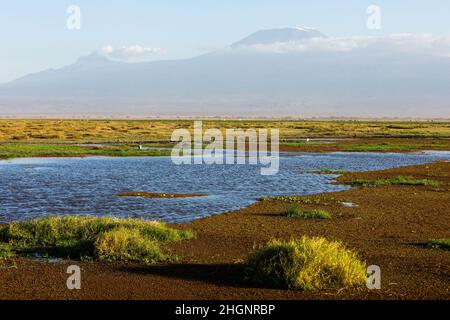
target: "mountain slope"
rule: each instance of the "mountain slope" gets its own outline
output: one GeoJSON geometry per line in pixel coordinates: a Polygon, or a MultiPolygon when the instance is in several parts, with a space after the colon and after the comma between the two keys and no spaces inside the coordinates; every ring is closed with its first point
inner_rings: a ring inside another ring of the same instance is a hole
{"type": "Polygon", "coordinates": [[[306,46],[310,40],[326,38],[319,31],[304,28],[300,29],[284,28],[257,32],[225,49],[191,59],[137,63],[127,63],[111,61],[95,53],[79,59],[75,64],[56,70],[51,70],[29,75],[0,87],[0,113],[11,113],[11,105],[15,106],[15,113],[65,113],[69,110],[65,107],[70,100],[70,113],[128,113],[189,114],[222,115],[226,114],[265,115],[389,115],[450,116],[450,58],[418,53],[408,53],[382,49],[364,48],[348,51],[291,51],[283,53],[252,50],[255,45],[271,46],[286,43],[306,46]]]}

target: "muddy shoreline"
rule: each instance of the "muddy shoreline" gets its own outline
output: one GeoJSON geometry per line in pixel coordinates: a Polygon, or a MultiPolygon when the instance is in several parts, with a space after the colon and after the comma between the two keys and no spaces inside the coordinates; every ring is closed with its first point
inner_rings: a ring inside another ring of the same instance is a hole
{"type": "Polygon", "coordinates": [[[374,179],[401,175],[440,181],[440,187],[420,186],[401,186],[359,187],[345,191],[307,196],[301,198],[317,200],[306,202],[305,207],[326,209],[334,215],[331,220],[316,220],[281,217],[280,213],[288,204],[283,201],[262,201],[240,210],[197,220],[174,227],[193,230],[198,234],[196,239],[170,245],[169,249],[182,258],[178,263],[147,266],[128,264],[111,264],[65,261],[56,264],[24,258],[17,258],[0,266],[0,299],[450,299],[450,252],[441,250],[425,248],[424,244],[427,240],[450,237],[450,162],[439,162],[431,164],[391,169],[382,171],[345,174],[338,179],[342,184],[356,178],[374,179]],[[241,262],[254,247],[272,238],[287,239],[305,234],[343,241],[346,246],[358,252],[368,265],[374,264],[380,266],[382,273],[382,289],[305,292],[262,288],[257,288],[243,280],[241,262]],[[66,267],[72,264],[80,265],[82,272],[82,290],[71,291],[66,288],[66,267]],[[355,207],[344,206],[344,202],[355,203],[355,207]]]}

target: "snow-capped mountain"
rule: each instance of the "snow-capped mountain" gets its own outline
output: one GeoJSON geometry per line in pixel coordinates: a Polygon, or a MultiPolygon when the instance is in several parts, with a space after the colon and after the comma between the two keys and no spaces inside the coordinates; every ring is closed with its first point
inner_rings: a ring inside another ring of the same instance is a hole
{"type": "Polygon", "coordinates": [[[296,28],[281,28],[262,30],[258,31],[239,41],[231,45],[232,48],[238,48],[243,46],[262,45],[284,42],[302,41],[302,40],[314,38],[325,38],[325,35],[319,31],[311,28],[303,27],[298,27],[296,28]]]}
{"type": "Polygon", "coordinates": [[[439,117],[450,116],[450,57],[419,51],[404,50],[404,39],[399,42],[401,46],[389,39],[347,40],[326,38],[320,31],[308,28],[280,28],[259,31],[223,49],[191,59],[132,63],[111,61],[96,52],[80,59],[74,64],[55,70],[49,70],[29,75],[0,86],[0,113],[24,113],[28,114],[45,113],[97,113],[196,115],[310,116],[428,116],[439,117]],[[265,46],[265,51],[245,50],[257,46],[265,46]],[[315,50],[306,50],[313,45],[315,50]]]}

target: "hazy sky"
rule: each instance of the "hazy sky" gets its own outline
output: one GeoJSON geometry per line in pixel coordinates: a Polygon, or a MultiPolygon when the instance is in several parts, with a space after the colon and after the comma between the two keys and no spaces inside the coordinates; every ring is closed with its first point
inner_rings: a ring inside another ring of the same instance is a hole
{"type": "Polygon", "coordinates": [[[397,33],[431,33],[435,35],[450,35],[450,2],[446,0],[358,0],[342,1],[260,0],[230,1],[182,0],[161,1],[123,0],[84,0],[62,1],[43,0],[39,1],[19,0],[10,1],[0,0],[0,83],[8,81],[29,73],[70,64],[80,56],[104,47],[117,48],[135,45],[131,50],[146,48],[146,59],[170,59],[191,57],[229,45],[255,31],[266,28],[306,26],[316,28],[331,37],[358,36],[376,36],[397,33]],[[379,5],[382,15],[381,30],[368,30],[366,24],[367,16],[366,9],[371,4],[379,5]],[[81,10],[81,30],[68,30],[66,26],[68,16],[66,12],[68,5],[78,5],[81,10]]]}

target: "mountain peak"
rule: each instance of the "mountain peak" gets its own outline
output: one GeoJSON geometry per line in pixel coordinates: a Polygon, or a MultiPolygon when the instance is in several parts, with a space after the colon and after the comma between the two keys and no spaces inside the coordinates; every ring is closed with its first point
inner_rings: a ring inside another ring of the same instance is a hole
{"type": "Polygon", "coordinates": [[[76,64],[81,65],[100,65],[110,63],[111,61],[107,58],[96,51],[94,51],[88,55],[84,56],[82,56],[78,59],[76,64]]]}
{"type": "Polygon", "coordinates": [[[295,41],[300,41],[311,38],[323,38],[326,36],[319,31],[315,29],[307,27],[299,27],[293,28],[286,27],[282,28],[278,28],[268,29],[258,31],[239,41],[231,45],[232,48],[234,48],[253,45],[264,44],[295,41]]]}

